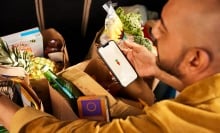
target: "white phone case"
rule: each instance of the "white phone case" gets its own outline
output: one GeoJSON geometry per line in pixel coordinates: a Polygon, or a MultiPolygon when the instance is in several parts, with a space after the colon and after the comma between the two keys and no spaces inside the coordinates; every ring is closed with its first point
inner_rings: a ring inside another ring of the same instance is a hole
{"type": "Polygon", "coordinates": [[[126,87],[138,77],[137,73],[136,72],[120,49],[114,41],[110,41],[104,45],[99,47],[98,49],[98,53],[104,61],[113,74],[123,87],[126,87]]]}

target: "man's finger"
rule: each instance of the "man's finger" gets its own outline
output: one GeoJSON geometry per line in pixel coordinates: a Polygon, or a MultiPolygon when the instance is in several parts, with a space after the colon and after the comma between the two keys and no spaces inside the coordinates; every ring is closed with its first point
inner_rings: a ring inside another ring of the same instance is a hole
{"type": "Polygon", "coordinates": [[[132,41],[125,40],[124,42],[124,46],[133,50],[136,52],[138,52],[142,47],[138,44],[132,41]]]}

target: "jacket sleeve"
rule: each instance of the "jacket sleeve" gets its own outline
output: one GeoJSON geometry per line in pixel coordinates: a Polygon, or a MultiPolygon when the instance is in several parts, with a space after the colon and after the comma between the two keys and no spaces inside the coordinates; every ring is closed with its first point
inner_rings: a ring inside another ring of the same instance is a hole
{"type": "Polygon", "coordinates": [[[48,114],[34,109],[30,107],[25,107],[16,112],[15,116],[13,118],[11,125],[10,133],[26,133],[24,132],[31,133],[36,133],[41,132],[45,133],[62,132],[60,133],[66,132],[83,133],[81,132],[92,133],[99,132],[106,133],[114,131],[115,132],[119,133],[126,132],[130,133],[139,132],[153,132],[155,133],[160,132],[158,127],[148,118],[147,119],[146,115],[136,116],[127,117],[126,119],[114,119],[110,122],[109,123],[103,122],[84,120],[86,119],[80,119],[72,121],[61,121],[52,116],[48,114]]]}

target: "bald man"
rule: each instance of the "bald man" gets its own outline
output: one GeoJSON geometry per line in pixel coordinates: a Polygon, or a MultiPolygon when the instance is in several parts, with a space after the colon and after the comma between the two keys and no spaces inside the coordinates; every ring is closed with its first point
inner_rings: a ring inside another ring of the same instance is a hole
{"type": "Polygon", "coordinates": [[[108,123],[84,120],[80,119],[75,121],[61,121],[56,119],[52,116],[42,112],[29,108],[19,108],[8,100],[3,96],[0,97],[0,122],[4,124],[11,132],[20,132],[24,133],[39,132],[47,133],[58,132],[84,132],[88,133],[101,132],[105,133],[110,132],[120,133],[124,132],[133,133],[143,133],[147,132],[152,133],[167,132],[171,133],[184,132],[219,132],[220,128],[219,124],[220,120],[220,53],[220,33],[219,23],[220,21],[220,0],[169,0],[162,10],[161,18],[153,29],[153,34],[156,41],[158,56],[156,57],[143,47],[131,42],[124,42],[126,47],[123,50],[137,71],[139,75],[145,77],[154,76],[177,88],[181,92],[174,100],[164,100],[149,107],[144,108],[145,114],[137,116],[130,116],[125,119],[114,119],[108,123]],[[9,112],[7,114],[3,112],[9,112]]]}

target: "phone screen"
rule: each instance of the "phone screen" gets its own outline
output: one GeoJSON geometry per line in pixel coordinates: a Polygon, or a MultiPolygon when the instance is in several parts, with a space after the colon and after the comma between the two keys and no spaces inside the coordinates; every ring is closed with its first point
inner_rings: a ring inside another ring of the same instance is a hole
{"type": "Polygon", "coordinates": [[[123,87],[125,87],[127,86],[137,78],[137,74],[136,72],[129,62],[125,56],[114,41],[109,41],[108,43],[98,48],[98,52],[99,54],[110,69],[114,75],[123,87]]]}

